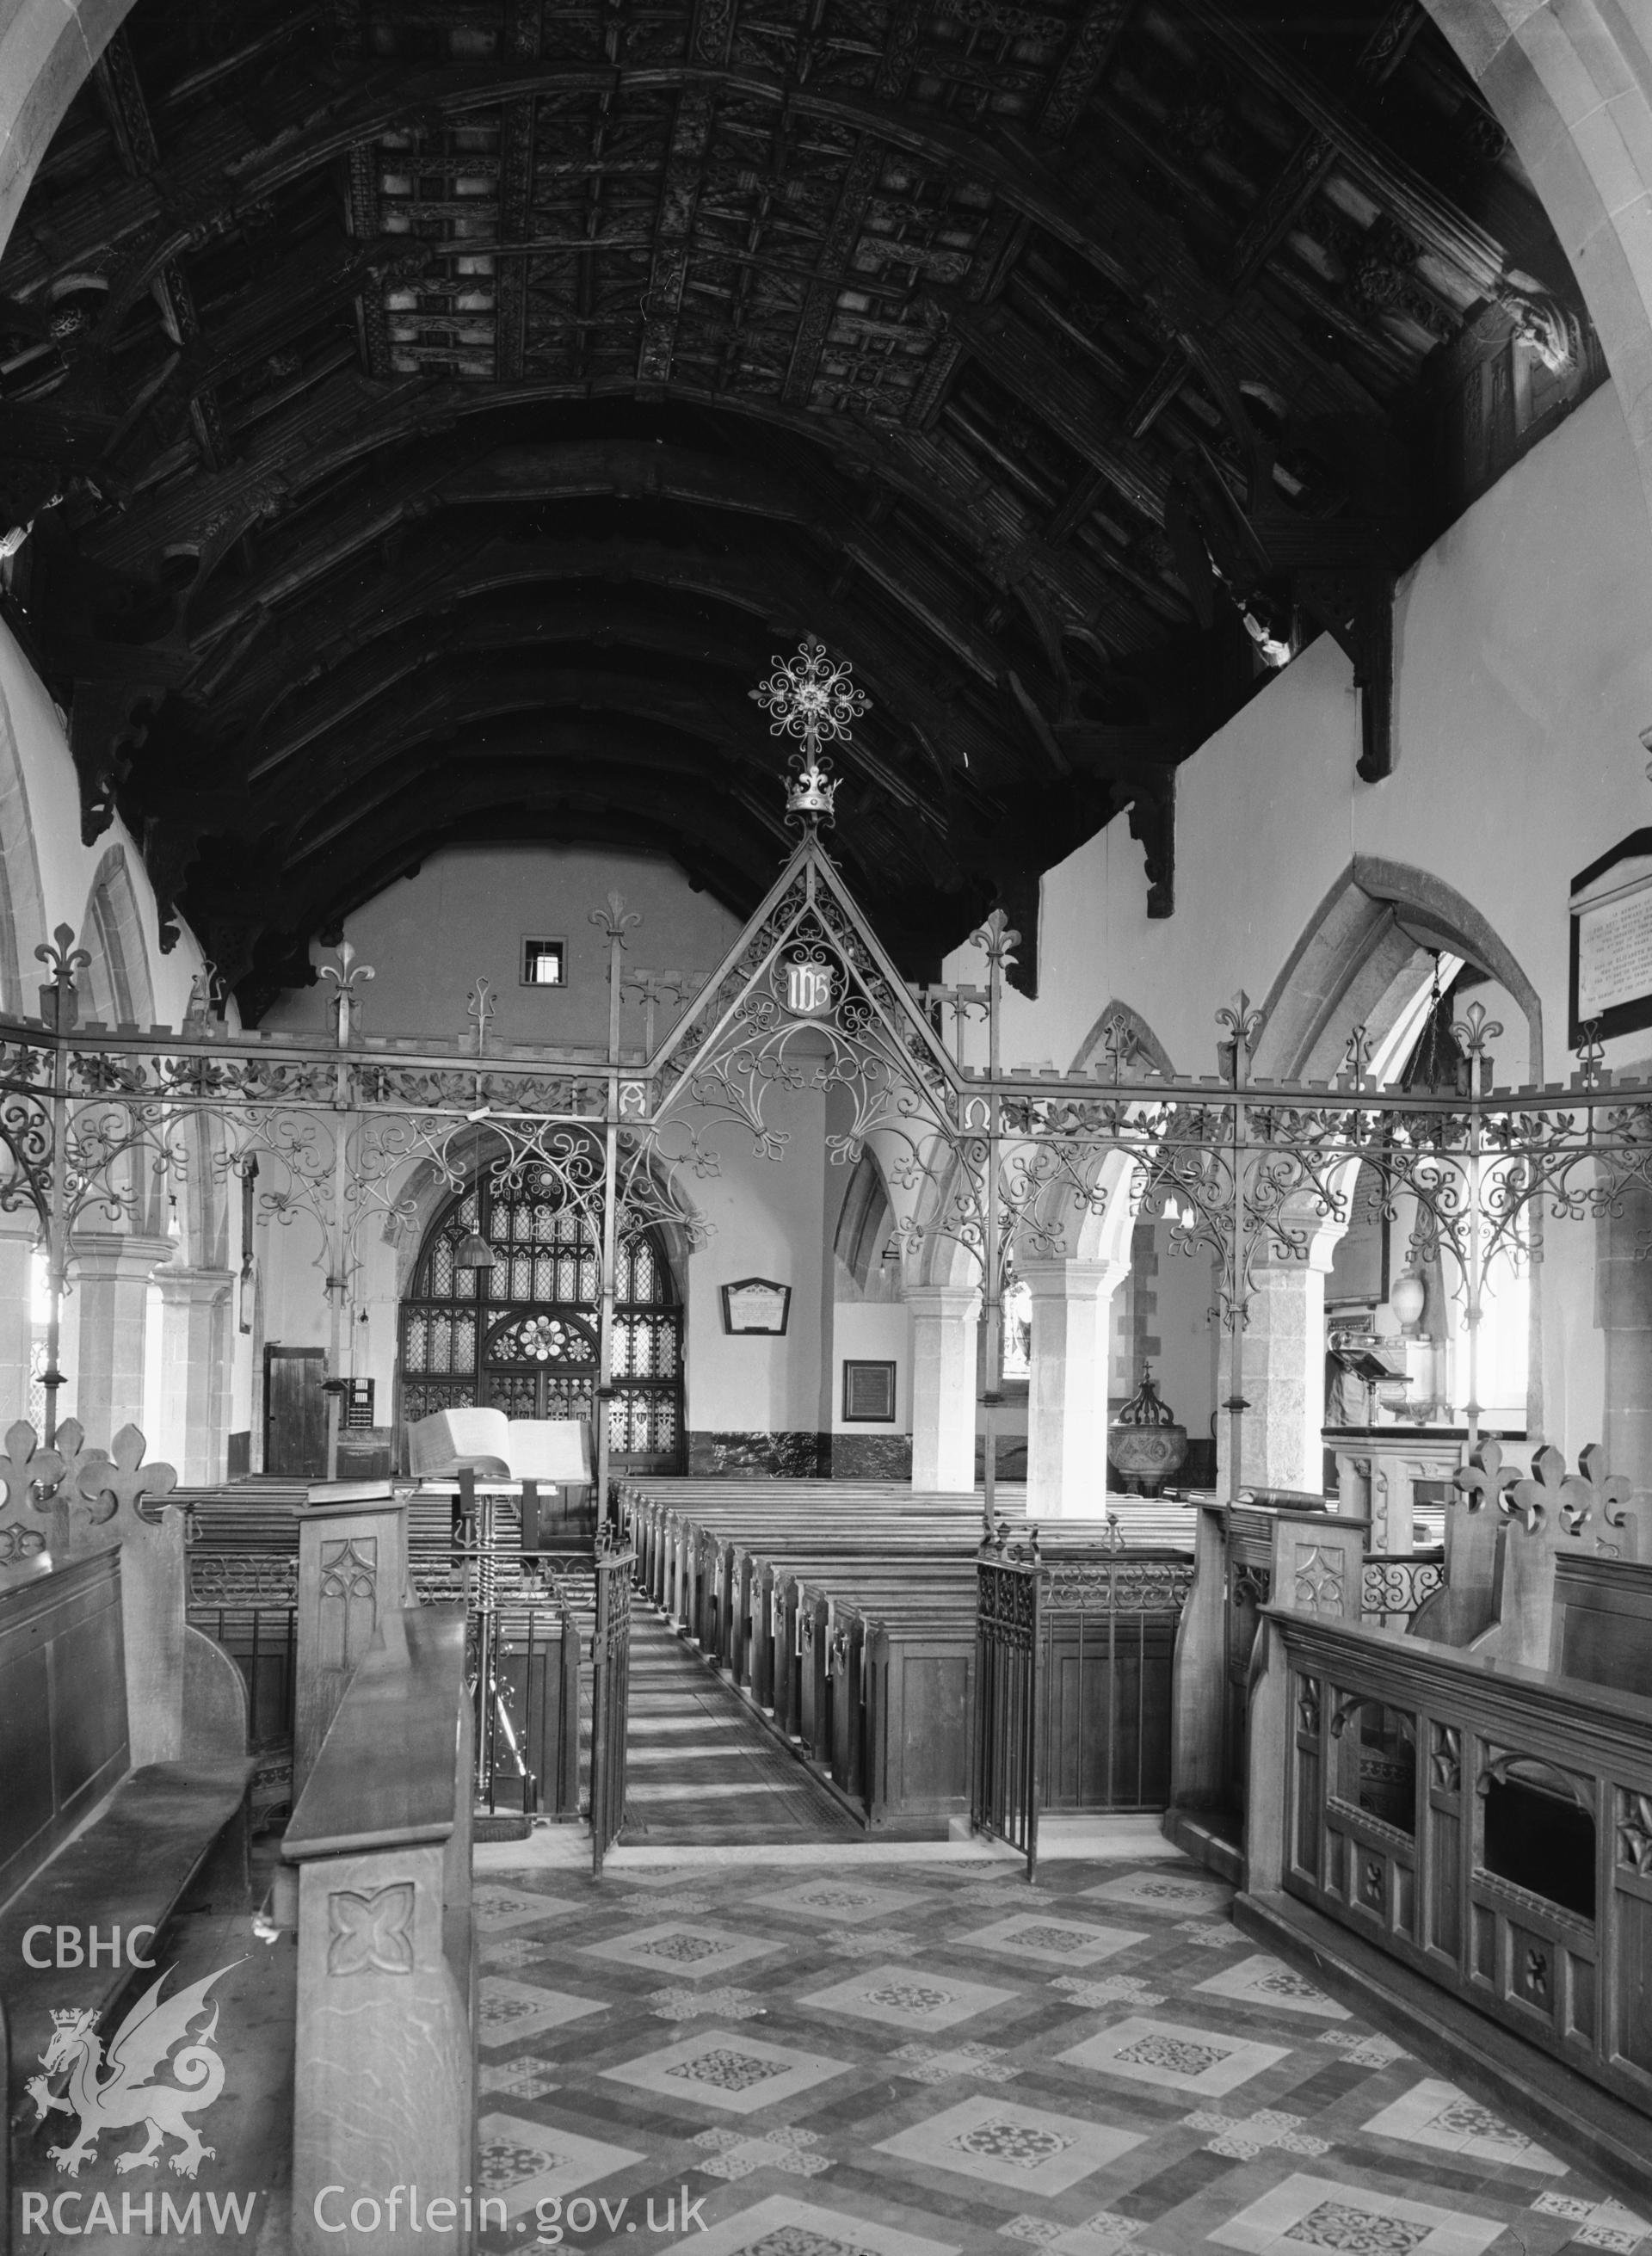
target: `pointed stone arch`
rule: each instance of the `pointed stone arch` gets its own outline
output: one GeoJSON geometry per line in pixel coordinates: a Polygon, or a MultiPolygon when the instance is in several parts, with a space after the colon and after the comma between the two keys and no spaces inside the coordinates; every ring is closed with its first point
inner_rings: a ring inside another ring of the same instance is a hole
{"type": "Polygon", "coordinates": [[[1341,1068],[1349,1032],[1362,1025],[1375,1051],[1393,1034],[1430,975],[1430,949],[1450,951],[1499,983],[1511,995],[1525,1018],[1528,1051],[1528,1078],[1541,1081],[1543,1060],[1543,1010],[1535,985],[1487,920],[1465,897],[1429,871],[1380,857],[1356,855],[1323,897],[1263,1003],[1265,1023],[1251,1061],[1257,1077],[1328,1080],[1341,1068]]]}
{"type": "Polygon", "coordinates": [[[131,1023],[145,1026],[154,1022],[155,999],[137,891],[124,846],[116,843],[104,853],[93,877],[81,927],[80,941],[91,959],[81,977],[88,1004],[81,1016],[108,1024],[131,1023]]]}
{"type": "Polygon", "coordinates": [[[26,783],[11,710],[0,687],[0,1004],[22,1016],[39,1008],[32,998],[35,948],[46,939],[48,931],[43,887],[26,783]]]}
{"type": "Polygon", "coordinates": [[[1588,0],[1423,0],[1512,142],[1566,254],[1599,334],[1638,460],[1644,494],[1652,509],[1652,46],[1644,11],[1588,0]]]}

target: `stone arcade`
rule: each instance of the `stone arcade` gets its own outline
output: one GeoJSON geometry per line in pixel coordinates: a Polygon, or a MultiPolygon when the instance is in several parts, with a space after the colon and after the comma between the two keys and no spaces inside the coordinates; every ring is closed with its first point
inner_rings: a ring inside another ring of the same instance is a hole
{"type": "Polygon", "coordinates": [[[0,2031],[7,2074],[0,2249],[491,2250],[645,2242],[710,2256],[986,2256],[1006,2237],[1082,2256],[1640,2252],[1652,2228],[1652,22],[1641,0],[1361,0],[1350,10],[1164,0],[0,0],[0,2031]]]}

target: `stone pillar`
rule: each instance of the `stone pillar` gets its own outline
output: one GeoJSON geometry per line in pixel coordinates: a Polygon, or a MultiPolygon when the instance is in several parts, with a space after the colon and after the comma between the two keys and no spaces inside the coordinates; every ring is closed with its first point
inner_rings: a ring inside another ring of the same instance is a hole
{"type": "Polygon", "coordinates": [[[147,1288],[153,1272],[174,1251],[170,1239],[109,1231],[78,1233],[73,1241],[72,1298],[65,1310],[75,1310],[75,1358],[71,1372],[73,1411],[90,1444],[107,1449],[113,1435],[129,1424],[142,1426],[145,1406],[145,1358],[147,1288]]]}
{"type": "Polygon", "coordinates": [[[32,1209],[0,1216],[0,1407],[7,1425],[31,1418],[29,1406],[32,1342],[32,1261],[39,1232],[32,1209]]]}
{"type": "Polygon", "coordinates": [[[1020,1272],[1031,1291],[1032,1321],[1028,1400],[1027,1513],[1033,1518],[1103,1519],[1106,1510],[1109,1408],[1109,1341],[1112,1295],[1131,1265],[1122,1260],[1068,1259],[1025,1263],[1020,1272]]]}
{"type": "MultiPolygon", "coordinates": [[[[1248,1324],[1243,1335],[1239,1389],[1245,1401],[1240,1486],[1245,1489],[1281,1490],[1324,1495],[1323,1436],[1325,1350],[1324,1283],[1335,1243],[1327,1236],[1310,1244],[1304,1259],[1260,1261],[1253,1276],[1248,1324]]],[[[1230,1421],[1218,1407],[1218,1491],[1227,1494],[1230,1421]]],[[[1225,1401],[1232,1392],[1232,1335],[1223,1333],[1218,1399],[1225,1401]]]]}
{"type": "Polygon", "coordinates": [[[176,1466],[183,1486],[206,1486],[223,1480],[227,1449],[229,1308],[234,1278],[230,1271],[164,1265],[153,1273],[162,1297],[162,1421],[156,1445],[176,1466]]]}
{"type": "Polygon", "coordinates": [[[912,1318],[912,1358],[913,1486],[914,1490],[973,1494],[975,1484],[977,1324],[981,1295],[973,1287],[908,1287],[906,1297],[912,1318]]]}

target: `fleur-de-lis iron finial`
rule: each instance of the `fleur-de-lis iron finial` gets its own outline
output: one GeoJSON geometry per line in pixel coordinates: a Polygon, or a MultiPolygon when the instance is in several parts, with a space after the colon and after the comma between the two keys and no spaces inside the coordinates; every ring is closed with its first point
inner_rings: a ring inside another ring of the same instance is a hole
{"type": "Polygon", "coordinates": [[[1366,1024],[1361,1023],[1351,1031],[1345,1047],[1345,1062],[1354,1089],[1361,1089],[1366,1085],[1368,1067],[1373,1048],[1366,1024]]]}
{"type": "Polygon", "coordinates": [[[1583,1038],[1575,1053],[1578,1061],[1578,1080],[1585,1089],[1593,1089],[1600,1078],[1604,1060],[1604,1045],[1600,1038],[1600,1021],[1597,1019],[1585,1023],[1579,1029],[1583,1038]]]}
{"type": "Polygon", "coordinates": [[[78,1016],[78,997],[74,975],[77,970],[89,966],[92,959],[88,949],[74,948],[74,929],[65,922],[55,927],[52,941],[37,944],[35,957],[50,967],[50,983],[39,987],[40,1015],[49,1030],[65,1033],[75,1025],[78,1016]]]}
{"type": "Polygon", "coordinates": [[[374,968],[357,962],[356,945],[347,939],[339,943],[337,965],[324,963],[318,967],[320,977],[335,981],[337,990],[335,1003],[335,1040],[340,1050],[349,1047],[353,1019],[359,1009],[361,998],[355,992],[357,983],[375,977],[374,968]]]}
{"type": "Polygon", "coordinates": [[[971,935],[971,944],[985,950],[989,965],[1002,969],[1017,961],[1013,951],[1020,943],[1022,935],[1010,925],[1006,911],[996,907],[978,929],[971,935]]]}
{"type": "Polygon", "coordinates": [[[1108,1021],[1102,1033],[1102,1047],[1107,1059],[1112,1081],[1115,1086],[1121,1081],[1124,1069],[1136,1055],[1139,1046],[1137,1032],[1127,1013],[1119,1010],[1108,1021]]]}
{"type": "Polygon", "coordinates": [[[617,941],[621,949],[628,947],[625,933],[640,926],[643,920],[640,913],[626,911],[625,896],[616,890],[607,894],[605,908],[589,911],[588,920],[600,930],[611,942],[617,941]]]}
{"type": "Polygon", "coordinates": [[[1261,1009],[1253,1006],[1246,990],[1239,990],[1231,1006],[1220,1008],[1215,1012],[1216,1024],[1225,1031],[1225,1037],[1218,1045],[1218,1050],[1232,1050],[1231,1073],[1236,1085],[1243,1085],[1248,1076],[1248,1061],[1256,1040],[1265,1022],[1266,1014],[1261,1009]]]}
{"type": "Polygon", "coordinates": [[[823,744],[851,741],[853,723],[871,709],[870,701],[852,680],[850,661],[833,662],[823,643],[805,638],[791,660],[773,656],[772,674],[747,694],[770,715],[770,735],[801,740],[804,750],[788,762],[792,775],[787,795],[787,820],[811,828],[832,821],[837,779],[831,776],[832,761],[822,752],[823,744]]]}
{"type": "Polygon", "coordinates": [[[1463,1019],[1453,1023],[1450,1031],[1469,1064],[1471,1081],[1477,1075],[1482,1094],[1490,1087],[1493,1063],[1487,1045],[1501,1036],[1505,1030],[1501,1022],[1490,1019],[1484,1005],[1476,999],[1467,1005],[1463,1019]]]}

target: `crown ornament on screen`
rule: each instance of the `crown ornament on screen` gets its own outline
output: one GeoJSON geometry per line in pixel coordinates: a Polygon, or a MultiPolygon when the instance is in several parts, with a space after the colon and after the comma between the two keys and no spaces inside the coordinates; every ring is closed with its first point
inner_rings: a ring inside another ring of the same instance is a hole
{"type": "Polygon", "coordinates": [[[805,638],[791,660],[774,656],[773,674],[747,694],[770,715],[770,735],[801,740],[803,749],[791,758],[787,798],[787,815],[811,825],[834,821],[834,801],[838,782],[822,745],[851,741],[853,723],[870,709],[870,701],[852,681],[851,663],[832,661],[823,644],[805,638]]]}

